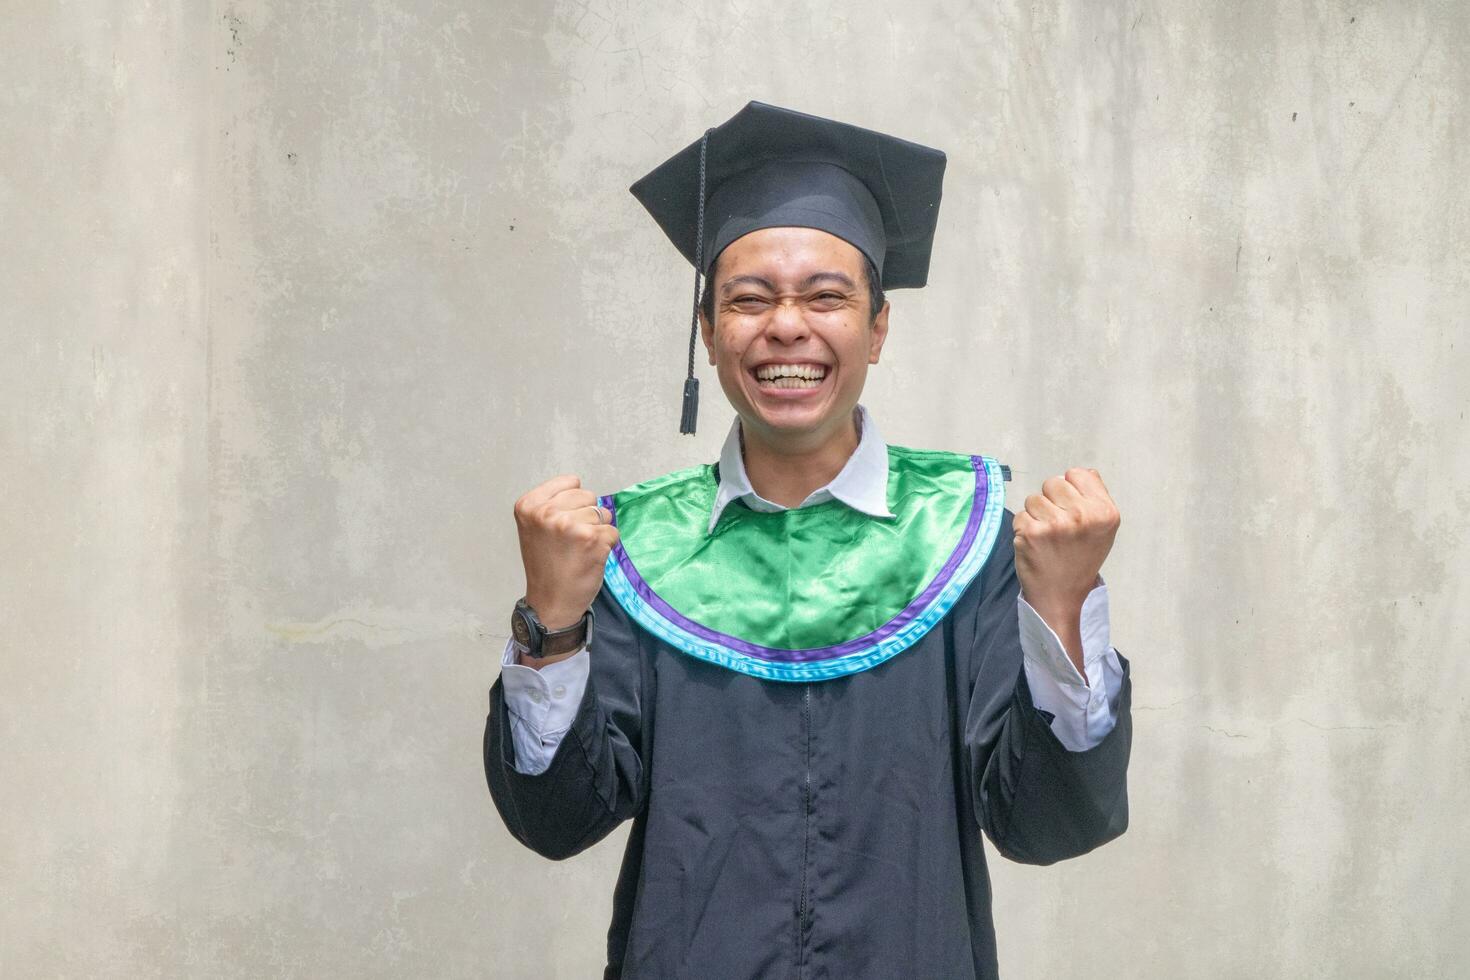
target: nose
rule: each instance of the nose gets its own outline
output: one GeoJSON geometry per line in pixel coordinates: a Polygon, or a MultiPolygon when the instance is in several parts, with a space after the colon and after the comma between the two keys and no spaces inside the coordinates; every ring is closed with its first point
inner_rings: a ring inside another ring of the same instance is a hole
{"type": "Polygon", "coordinates": [[[806,339],[809,333],[799,301],[793,298],[785,298],[778,302],[768,322],[767,333],[772,341],[784,345],[794,344],[806,339]]]}

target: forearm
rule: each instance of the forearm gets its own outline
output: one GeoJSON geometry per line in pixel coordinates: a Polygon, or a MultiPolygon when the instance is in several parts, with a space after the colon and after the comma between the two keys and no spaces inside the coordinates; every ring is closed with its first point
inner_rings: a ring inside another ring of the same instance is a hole
{"type": "Polygon", "coordinates": [[[1015,691],[1002,738],[989,758],[977,785],[977,806],[984,828],[1001,854],[1018,862],[1045,865],[1083,854],[1121,835],[1128,825],[1127,769],[1131,748],[1131,690],[1126,659],[1119,658],[1125,670],[1115,726],[1099,744],[1084,752],[1070,752],[1056,737],[1032,703],[1023,683],[1015,691]]]}
{"type": "Polygon", "coordinates": [[[1100,579],[1085,601],[1079,618],[1083,663],[1080,671],[1057,634],[1022,596],[1016,600],[1021,651],[1026,678],[1034,706],[1053,715],[1049,726],[1068,751],[1084,751],[1097,745],[1113,729],[1124,671],[1111,641],[1108,588],[1100,579]]]}
{"type": "MultiPolygon", "coordinates": [[[[484,739],[484,769],[490,792],[506,826],[517,839],[544,856],[561,859],[592,845],[638,809],[647,791],[641,709],[649,673],[636,629],[610,597],[600,596],[594,604],[598,623],[590,649],[540,671],[514,663],[503,663],[501,674],[492,687],[484,739]]],[[[509,646],[503,656],[515,657],[509,646]]]]}
{"type": "Polygon", "coordinates": [[[572,729],[566,733],[545,770],[531,775],[518,771],[511,717],[505,708],[503,682],[498,680],[491,691],[483,745],[484,768],[490,794],[508,830],[517,840],[542,856],[558,860],[574,855],[604,837],[626,815],[607,805],[598,791],[599,784],[607,781],[603,770],[616,768],[616,761],[605,752],[598,752],[597,731],[603,724],[593,693],[589,690],[572,729]]]}
{"type": "Polygon", "coordinates": [[[970,698],[964,732],[975,812],[982,828],[1003,856],[1025,863],[1047,864],[1089,851],[1122,833],[1127,824],[1126,774],[1131,744],[1130,693],[1127,662],[1111,650],[1107,634],[1105,589],[1098,585],[1081,619],[1081,646],[1101,652],[1086,665],[1096,677],[1098,692],[1082,681],[1070,658],[1045,635],[1051,631],[1034,610],[1027,610],[1003,528],[992,575],[982,579],[985,596],[963,637],[971,660],[970,698]],[[1062,712],[1048,711],[1040,702],[1058,706],[1051,694],[1071,695],[1073,687],[1084,693],[1089,712],[1072,712],[1065,742],[1052,725],[1064,720],[1062,712]],[[1093,694],[1105,692],[1112,723],[1093,726],[1090,708],[1093,694]],[[1034,698],[1028,676],[1053,683],[1051,692],[1038,682],[1043,698],[1034,698]],[[1110,678],[1110,659],[1117,658],[1120,676],[1110,678]]]}
{"type": "Polygon", "coordinates": [[[502,659],[501,676],[505,705],[510,717],[516,771],[534,776],[548,769],[561,742],[570,729],[582,700],[590,670],[590,655],[584,648],[564,658],[518,658],[518,647],[513,641],[507,643],[502,659]],[[527,664],[539,662],[539,666],[533,667],[527,664]]]}

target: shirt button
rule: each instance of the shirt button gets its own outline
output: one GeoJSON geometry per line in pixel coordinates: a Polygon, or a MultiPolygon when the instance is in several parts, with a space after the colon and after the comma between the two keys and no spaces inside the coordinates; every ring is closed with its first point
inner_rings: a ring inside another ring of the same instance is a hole
{"type": "Polygon", "coordinates": [[[552,694],[554,698],[559,699],[564,698],[566,694],[566,689],[564,685],[559,684],[554,687],[552,694]]]}
{"type": "Polygon", "coordinates": [[[533,702],[539,704],[544,700],[544,696],[540,690],[533,688],[530,692],[530,697],[533,702]]]}

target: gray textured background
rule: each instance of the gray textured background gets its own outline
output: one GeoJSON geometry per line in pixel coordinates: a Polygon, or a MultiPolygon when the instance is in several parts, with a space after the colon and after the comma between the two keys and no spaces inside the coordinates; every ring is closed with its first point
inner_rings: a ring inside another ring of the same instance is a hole
{"type": "Polygon", "coordinates": [[[1134,661],[1137,715],[1130,833],[1097,853],[1047,870],[996,863],[997,923],[1007,976],[1200,977],[1462,977],[1470,961],[1470,796],[1467,383],[1470,294],[1470,6],[1456,2],[1038,2],[878,4],[548,2],[54,3],[0,2],[0,642],[3,652],[0,842],[0,973],[5,976],[592,977],[599,966],[622,833],[568,863],[546,863],[513,843],[495,817],[480,771],[480,733],[507,612],[521,585],[509,507],[521,489],[566,469],[603,491],[713,457],[730,416],[708,371],[703,428],[694,440],[675,434],[689,274],[625,186],[751,97],[850,120],[945,148],[951,157],[930,288],[894,294],[893,334],[865,398],[892,442],[995,454],[1015,467],[1014,501],[1069,464],[1099,467],[1125,515],[1109,565],[1115,644],[1134,661]]]}

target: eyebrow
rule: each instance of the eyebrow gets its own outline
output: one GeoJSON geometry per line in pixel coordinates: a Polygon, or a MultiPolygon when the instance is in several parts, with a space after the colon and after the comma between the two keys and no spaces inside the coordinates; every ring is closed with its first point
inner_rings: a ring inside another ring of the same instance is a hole
{"type": "MultiPolygon", "coordinates": [[[[855,289],[856,285],[850,277],[838,271],[820,271],[809,276],[799,284],[798,290],[806,290],[822,281],[833,281],[842,285],[849,289],[855,289]]],[[[755,285],[772,292],[776,291],[775,284],[766,278],[754,275],[741,275],[732,277],[724,282],[719,289],[723,293],[728,293],[736,286],[744,284],[755,285]]]]}

